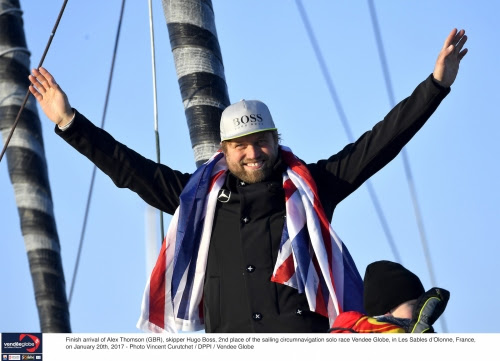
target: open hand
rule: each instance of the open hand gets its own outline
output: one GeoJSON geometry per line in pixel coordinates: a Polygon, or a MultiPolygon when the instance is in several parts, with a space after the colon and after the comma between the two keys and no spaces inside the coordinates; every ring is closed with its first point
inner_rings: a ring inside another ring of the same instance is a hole
{"type": "Polygon", "coordinates": [[[29,89],[39,103],[46,116],[53,122],[59,126],[62,127],[71,121],[74,115],[74,112],[70,105],[66,95],[56,82],[52,75],[44,68],[40,67],[39,69],[32,69],[32,75],[29,75],[29,79],[32,83],[29,87],[29,89]]]}
{"type": "Polygon", "coordinates": [[[446,39],[436,62],[433,74],[435,80],[441,85],[445,87],[450,87],[455,80],[458,73],[460,61],[468,53],[468,48],[462,49],[467,40],[467,37],[464,30],[457,31],[456,27],[450,33],[446,39]]]}

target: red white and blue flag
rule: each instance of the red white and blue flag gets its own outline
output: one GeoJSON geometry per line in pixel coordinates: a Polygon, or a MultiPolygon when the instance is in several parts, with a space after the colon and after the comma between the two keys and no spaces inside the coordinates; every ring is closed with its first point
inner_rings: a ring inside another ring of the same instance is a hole
{"type": "MultiPolygon", "coordinates": [[[[227,170],[224,154],[218,152],[192,175],[180,197],[180,205],[173,216],[154,269],[146,286],[142,304],[142,312],[137,327],[145,331],[162,332],[194,331],[203,329],[203,286],[209,246],[218,192],[224,183],[227,170]]],[[[311,310],[330,318],[331,325],[339,313],[350,310],[363,311],[362,300],[363,284],[354,262],[346,247],[333,230],[320,203],[315,183],[305,165],[287,147],[281,146],[282,158],[288,166],[283,178],[286,201],[286,220],[279,252],[271,281],[287,285],[306,295],[311,310]]]]}

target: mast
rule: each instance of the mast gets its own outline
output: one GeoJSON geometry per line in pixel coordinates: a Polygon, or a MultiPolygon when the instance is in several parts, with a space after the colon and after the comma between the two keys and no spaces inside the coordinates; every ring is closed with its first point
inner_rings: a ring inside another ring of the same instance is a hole
{"type": "MultiPolygon", "coordinates": [[[[14,191],[19,214],[21,227],[28,258],[40,323],[41,332],[46,333],[54,332],[59,333],[71,332],[68,304],[65,289],[65,282],[60,251],[60,245],[54,216],[52,199],[41,131],[41,126],[35,101],[31,96],[22,114],[16,130],[6,151],[9,175],[14,191]]],[[[29,85],[28,77],[30,65],[30,54],[27,48],[19,0],[0,0],[0,129],[4,141],[12,127],[23,101],[29,85]]]]}
{"type": "Polygon", "coordinates": [[[201,165],[212,156],[219,147],[220,137],[220,119],[222,111],[230,104],[224,73],[224,69],[221,52],[216,31],[213,8],[211,0],[162,0],[180,89],[185,111],[195,161],[197,166],[201,165]]]}

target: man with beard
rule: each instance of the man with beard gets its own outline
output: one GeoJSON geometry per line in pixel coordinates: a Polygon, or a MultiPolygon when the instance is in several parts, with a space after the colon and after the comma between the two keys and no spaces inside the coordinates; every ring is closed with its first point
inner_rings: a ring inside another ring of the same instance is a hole
{"type": "Polygon", "coordinates": [[[152,206],[174,216],[157,264],[146,289],[139,328],[155,331],[197,330],[203,328],[208,332],[326,332],[339,312],[353,310],[362,311],[362,281],[346,248],[331,229],[330,224],[336,205],[354,191],[365,181],[392,160],[423,125],[449,92],[458,72],[459,63],[468,50],[463,48],[466,39],[465,32],[454,29],[447,37],[437,59],[433,73],[371,130],[330,158],[304,165],[288,148],[280,145],[276,126],[266,105],[259,101],[243,100],[226,108],[221,117],[221,152],[216,154],[193,174],[183,173],[146,159],[115,140],[106,132],[96,127],[70,105],[66,96],[49,72],[42,68],[33,70],[30,89],[45,113],[56,125],[56,133],[105,172],[117,186],[131,189],[152,206]]]}

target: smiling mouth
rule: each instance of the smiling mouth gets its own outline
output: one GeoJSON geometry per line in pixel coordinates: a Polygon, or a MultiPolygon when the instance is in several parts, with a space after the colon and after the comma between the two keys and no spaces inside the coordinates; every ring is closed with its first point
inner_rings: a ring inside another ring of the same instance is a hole
{"type": "Polygon", "coordinates": [[[253,162],[244,164],[245,167],[253,169],[259,169],[263,166],[264,162],[263,161],[259,161],[257,162],[253,162]]]}

